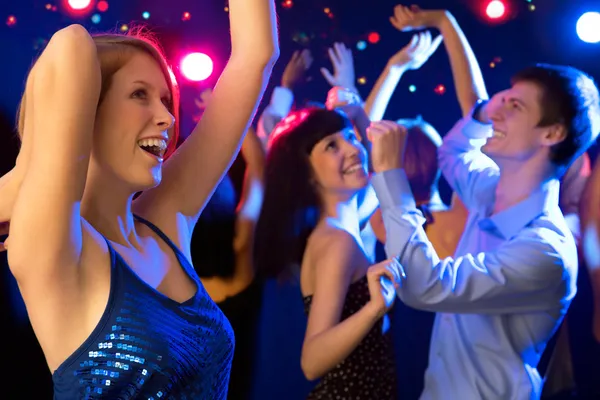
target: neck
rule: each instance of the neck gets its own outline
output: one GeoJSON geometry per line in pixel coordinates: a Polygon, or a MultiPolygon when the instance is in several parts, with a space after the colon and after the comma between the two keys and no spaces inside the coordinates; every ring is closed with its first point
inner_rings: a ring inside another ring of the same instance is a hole
{"type": "Polygon", "coordinates": [[[132,210],[132,202],[135,193],[132,193],[131,189],[117,183],[113,180],[110,181],[92,176],[89,173],[81,204],[81,213],[83,218],[88,222],[101,234],[110,241],[127,247],[140,248],[140,240],[135,230],[135,225],[132,210]]]}
{"type": "Polygon", "coordinates": [[[493,211],[494,214],[498,213],[511,207],[526,199],[534,192],[541,189],[545,184],[554,178],[554,168],[546,162],[547,158],[542,162],[538,162],[534,159],[530,159],[525,162],[499,162],[500,176],[495,192],[495,199],[493,211]]]}
{"type": "Polygon", "coordinates": [[[352,233],[359,233],[359,223],[357,199],[356,194],[349,197],[333,196],[325,199],[324,204],[321,210],[321,221],[329,219],[333,219],[342,227],[352,233]]]}

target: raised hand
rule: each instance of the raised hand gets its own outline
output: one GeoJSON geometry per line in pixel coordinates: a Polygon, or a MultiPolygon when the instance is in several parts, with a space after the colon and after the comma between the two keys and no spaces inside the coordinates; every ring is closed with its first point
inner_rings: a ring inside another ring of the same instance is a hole
{"type": "Polygon", "coordinates": [[[373,169],[376,173],[394,169],[402,168],[403,164],[403,160],[407,134],[406,128],[392,121],[377,121],[372,123],[366,130],[368,139],[371,143],[371,160],[373,169]]]}
{"type": "Polygon", "coordinates": [[[442,41],[443,37],[439,34],[433,41],[430,31],[426,31],[414,35],[409,43],[389,59],[388,65],[392,68],[400,68],[406,70],[415,70],[421,67],[431,56],[438,48],[442,41]]]}
{"type": "Polygon", "coordinates": [[[355,73],[352,52],[342,43],[334,43],[334,47],[327,50],[335,72],[333,74],[325,68],[321,68],[321,72],[324,77],[331,86],[339,86],[355,90],[355,73]]]}
{"type": "Polygon", "coordinates": [[[291,59],[286,66],[282,77],[281,84],[282,86],[292,90],[299,84],[304,81],[306,72],[310,67],[312,65],[313,59],[312,55],[308,49],[294,52],[291,59]]]}
{"type": "Polygon", "coordinates": [[[414,5],[408,7],[401,5],[397,5],[394,9],[394,15],[390,17],[390,21],[395,28],[403,32],[405,32],[433,27],[437,27],[441,20],[442,21],[446,13],[444,10],[421,10],[418,6],[414,5]]]}
{"type": "Polygon", "coordinates": [[[370,267],[367,272],[368,285],[370,296],[369,306],[373,308],[378,317],[384,316],[390,309],[393,306],[396,296],[395,290],[401,285],[401,281],[405,276],[402,267],[396,259],[392,259],[381,262],[370,267]]]}

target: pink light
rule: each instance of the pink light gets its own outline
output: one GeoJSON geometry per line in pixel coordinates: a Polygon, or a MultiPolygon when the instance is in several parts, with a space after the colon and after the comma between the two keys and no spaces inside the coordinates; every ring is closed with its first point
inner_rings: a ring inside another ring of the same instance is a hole
{"type": "Polygon", "coordinates": [[[491,19],[498,19],[503,17],[505,13],[506,9],[505,5],[502,1],[498,0],[494,0],[489,2],[486,8],[486,15],[491,19]]]}
{"type": "Polygon", "coordinates": [[[83,10],[89,7],[91,3],[91,0],[68,0],[68,4],[71,9],[76,10],[83,10]]]}
{"type": "Polygon", "coordinates": [[[191,53],[187,55],[182,59],[180,67],[183,74],[186,78],[192,81],[202,81],[210,77],[213,71],[213,63],[211,59],[208,55],[196,52],[197,53],[191,53]]]}

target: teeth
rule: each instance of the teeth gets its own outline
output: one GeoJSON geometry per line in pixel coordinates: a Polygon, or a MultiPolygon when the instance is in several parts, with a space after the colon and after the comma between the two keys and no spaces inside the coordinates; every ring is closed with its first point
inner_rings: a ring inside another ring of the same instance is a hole
{"type": "Polygon", "coordinates": [[[362,169],[363,168],[362,165],[357,164],[357,165],[351,167],[345,170],[345,173],[348,174],[356,172],[362,169]]]}
{"type": "Polygon", "coordinates": [[[137,142],[139,146],[147,147],[154,146],[160,149],[161,151],[166,150],[167,146],[167,144],[166,140],[162,139],[148,138],[150,139],[142,139],[137,142]]]}
{"type": "Polygon", "coordinates": [[[493,137],[502,138],[506,136],[505,133],[495,130],[493,130],[493,137]]]}

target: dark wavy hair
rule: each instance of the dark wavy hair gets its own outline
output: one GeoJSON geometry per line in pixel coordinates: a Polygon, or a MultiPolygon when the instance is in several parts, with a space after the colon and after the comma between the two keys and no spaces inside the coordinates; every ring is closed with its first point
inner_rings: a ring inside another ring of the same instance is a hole
{"type": "Polygon", "coordinates": [[[404,169],[408,178],[416,203],[429,202],[433,193],[437,191],[438,184],[441,173],[438,163],[437,156],[437,148],[442,144],[442,138],[434,127],[419,117],[412,119],[401,119],[396,122],[405,127],[408,131],[404,157],[404,169]]]}
{"type": "Polygon", "coordinates": [[[341,112],[317,108],[306,108],[292,113],[278,124],[274,130],[270,140],[265,169],[265,190],[261,213],[257,223],[254,250],[254,264],[262,277],[290,278],[300,266],[308,238],[319,220],[321,207],[319,195],[312,183],[313,173],[309,161],[310,154],[314,146],[323,138],[353,126],[351,121],[341,112]]]}

